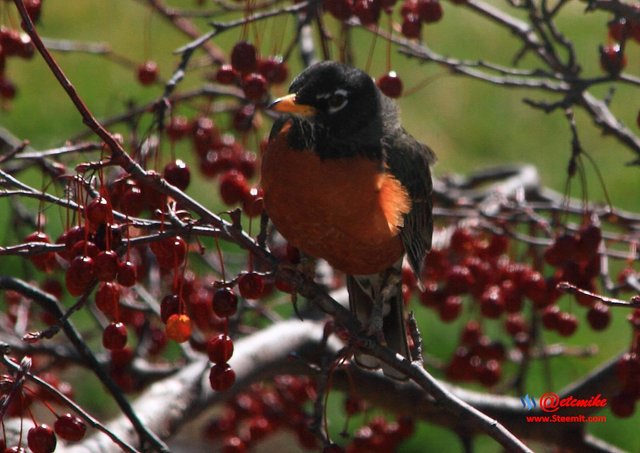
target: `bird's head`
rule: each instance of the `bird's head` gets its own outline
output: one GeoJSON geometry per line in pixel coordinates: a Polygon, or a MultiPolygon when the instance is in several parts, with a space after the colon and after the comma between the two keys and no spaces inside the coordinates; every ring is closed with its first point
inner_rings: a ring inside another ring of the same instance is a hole
{"type": "Polygon", "coordinates": [[[371,77],[361,70],[339,63],[331,61],[324,61],[311,66],[298,75],[291,84],[289,90],[290,94],[275,100],[270,106],[272,110],[297,116],[324,128],[330,133],[339,135],[352,134],[376,122],[380,115],[380,98],[379,91],[371,77]]]}

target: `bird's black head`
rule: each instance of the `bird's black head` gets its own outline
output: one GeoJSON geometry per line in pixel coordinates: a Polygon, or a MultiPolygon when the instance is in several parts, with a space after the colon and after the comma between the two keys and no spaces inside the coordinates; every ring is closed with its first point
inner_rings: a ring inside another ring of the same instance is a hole
{"type": "Polygon", "coordinates": [[[277,111],[289,113],[296,117],[295,126],[300,129],[292,139],[308,144],[310,138],[316,150],[323,157],[333,157],[334,152],[338,153],[338,157],[355,154],[363,154],[377,156],[381,151],[380,140],[383,132],[381,114],[381,95],[371,77],[361,70],[334,61],[324,61],[308,68],[298,75],[291,84],[289,90],[290,94],[275,101],[271,108],[277,111]]]}

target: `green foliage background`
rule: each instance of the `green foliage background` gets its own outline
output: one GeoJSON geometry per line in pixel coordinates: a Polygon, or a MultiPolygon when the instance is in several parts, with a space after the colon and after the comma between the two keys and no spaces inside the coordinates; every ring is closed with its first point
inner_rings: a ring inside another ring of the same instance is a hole
{"type": "MultiPolygon", "coordinates": [[[[561,111],[545,114],[523,105],[522,98],[558,100],[525,90],[507,89],[453,75],[434,65],[422,65],[393,51],[393,66],[403,78],[406,90],[430,79],[420,91],[399,100],[407,130],[436,150],[439,158],[434,174],[441,176],[451,172],[465,173],[492,165],[510,162],[527,162],[537,166],[545,185],[562,191],[566,180],[566,168],[570,152],[570,130],[561,111]]],[[[152,16],[143,1],[121,0],[45,0],[40,33],[48,38],[109,43],[115,52],[137,62],[152,58],[158,61],[164,78],[169,77],[179,58],[171,52],[188,41],[159,17],[152,16]]],[[[8,110],[0,112],[0,125],[39,149],[61,145],[65,139],[84,130],[81,118],[38,56],[31,61],[10,61],[8,73],[18,86],[19,96],[8,110]]],[[[162,86],[143,88],[136,83],[134,71],[95,55],[56,53],[57,59],[91,110],[100,118],[121,112],[127,103],[151,101],[161,94],[162,86]]],[[[425,27],[424,39],[433,49],[445,55],[508,64],[520,47],[511,36],[461,7],[445,2],[445,15],[441,23],[425,27]]],[[[629,345],[630,330],[624,318],[626,313],[616,312],[613,325],[603,333],[594,333],[583,326],[567,343],[578,345],[598,344],[600,351],[595,357],[584,359],[569,357],[551,359],[552,386],[542,378],[543,370],[540,364],[533,365],[527,385],[530,394],[539,395],[547,391],[557,391],[629,345]]],[[[604,177],[606,189],[614,206],[640,211],[640,181],[637,168],[624,165],[634,157],[613,139],[601,136],[583,112],[578,112],[577,119],[583,147],[593,158],[604,177]]],[[[574,42],[585,74],[600,75],[597,46],[607,40],[606,22],[609,18],[602,14],[583,14],[585,3],[576,1],[568,5],[559,26],[574,42]]],[[[448,358],[456,345],[452,342],[466,317],[452,325],[443,325],[433,313],[415,304],[424,336],[426,352],[442,359],[448,358]]],[[[640,437],[635,434],[640,414],[623,421],[606,412],[608,423],[589,426],[589,431],[623,448],[633,451],[640,451],[640,437]]],[[[457,450],[455,437],[451,433],[421,423],[417,435],[403,446],[403,452],[421,452],[439,449],[457,450]]],[[[369,66],[367,56],[373,38],[365,31],[355,31],[357,66],[368,67],[374,77],[385,71],[386,44],[379,40],[369,66]]],[[[640,106],[638,90],[620,86],[613,99],[613,109],[626,124],[633,125],[640,106]]],[[[0,199],[0,245],[15,244],[20,237],[7,222],[9,205],[6,199],[0,199]]],[[[276,27],[293,30],[293,20],[276,19],[276,26],[262,26],[263,51],[277,42],[276,27]]],[[[590,201],[604,202],[603,190],[595,178],[593,168],[587,167],[590,201]]],[[[640,46],[631,44],[628,48],[629,72],[640,74],[640,46]]],[[[192,195],[208,202],[211,183],[199,181],[189,189],[192,195]]],[[[227,50],[239,37],[239,30],[233,30],[216,39],[216,44],[227,50]]],[[[12,3],[1,2],[0,9],[5,23],[18,24],[12,3]]],[[[1,258],[0,274],[15,274],[16,259],[1,258]]],[[[330,406],[338,431],[342,425],[339,414],[340,398],[333,398],[330,406]]],[[[487,439],[477,441],[478,451],[497,451],[497,444],[487,439]]],[[[194,70],[184,82],[183,87],[196,86],[203,70],[194,70]]],[[[105,403],[101,398],[88,403],[93,411],[99,411],[105,403]]],[[[191,0],[172,0],[172,6],[194,7],[191,0]]],[[[296,54],[290,64],[293,74],[301,67],[296,54]]],[[[546,342],[562,341],[553,334],[545,333],[546,342]]],[[[574,181],[571,194],[581,195],[580,186],[574,181]]],[[[525,67],[532,64],[534,57],[528,57],[521,63],[525,67]]],[[[506,2],[492,1],[498,7],[507,8],[506,2]]],[[[574,307],[580,319],[584,316],[583,309],[574,307]]],[[[604,87],[595,94],[602,96],[607,93],[604,87]]],[[[31,175],[37,188],[38,175],[31,175]]],[[[186,148],[177,150],[179,154],[188,152],[186,148]]],[[[91,385],[90,393],[96,393],[95,385],[91,385]]],[[[498,325],[487,324],[497,332],[498,325]]]]}

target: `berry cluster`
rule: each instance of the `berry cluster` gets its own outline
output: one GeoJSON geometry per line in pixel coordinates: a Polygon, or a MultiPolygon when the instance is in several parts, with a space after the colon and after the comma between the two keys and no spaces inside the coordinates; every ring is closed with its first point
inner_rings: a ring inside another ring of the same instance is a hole
{"type": "Polygon", "coordinates": [[[230,57],[230,64],[222,64],[215,76],[217,82],[224,85],[236,85],[240,87],[248,101],[258,104],[262,103],[267,95],[270,85],[278,85],[283,83],[288,79],[289,73],[287,65],[280,56],[271,56],[264,58],[259,57],[256,47],[252,44],[245,41],[240,41],[234,45],[230,57]]]}
{"type": "MultiPolygon", "coordinates": [[[[260,215],[262,211],[262,191],[257,187],[250,187],[249,182],[257,173],[257,157],[255,153],[244,148],[240,142],[235,139],[234,135],[221,133],[215,122],[209,117],[201,116],[192,121],[182,116],[177,115],[172,117],[166,128],[167,136],[173,143],[191,137],[192,146],[197,158],[200,171],[207,178],[219,177],[219,193],[223,202],[230,206],[241,203],[245,214],[250,217],[255,217],[260,215]]],[[[186,164],[180,160],[167,165],[163,173],[166,180],[182,190],[186,189],[190,180],[190,172],[186,164]]]]}
{"type": "MultiPolygon", "coordinates": [[[[69,442],[76,442],[84,438],[87,427],[83,420],[76,415],[69,413],[60,414],[52,407],[62,402],[59,396],[41,387],[33,388],[21,380],[17,380],[12,374],[2,374],[0,378],[0,396],[5,403],[10,402],[5,413],[10,416],[22,416],[28,413],[35,425],[28,430],[26,438],[28,448],[34,453],[50,453],[55,451],[58,437],[69,442]],[[38,402],[55,417],[53,428],[45,423],[38,423],[34,414],[33,408],[34,402],[38,402]]],[[[70,397],[71,387],[68,383],[61,382],[51,373],[42,372],[39,377],[53,387],[56,391],[65,396],[70,397]]],[[[9,448],[5,443],[5,438],[1,438],[0,443],[3,452],[18,452],[25,451],[21,444],[9,448]]],[[[31,357],[24,357],[23,361],[31,361],[31,357]]],[[[29,366],[35,366],[34,362],[29,366]]]]}
{"type": "MultiPolygon", "coordinates": [[[[487,386],[495,385],[500,379],[501,363],[506,357],[504,345],[487,337],[483,332],[482,320],[499,320],[516,348],[526,355],[531,345],[532,319],[524,313],[525,302],[529,301],[541,319],[542,326],[563,336],[571,336],[578,328],[578,319],[572,312],[561,310],[557,303],[561,295],[556,287],[559,282],[567,281],[581,288],[595,291],[595,279],[599,273],[599,261],[598,249],[602,239],[599,227],[588,223],[577,232],[560,236],[544,251],[544,259],[554,270],[549,278],[528,265],[511,261],[507,256],[509,242],[507,236],[481,234],[465,228],[456,229],[451,236],[449,248],[430,252],[426,259],[425,283],[419,297],[423,306],[436,310],[442,322],[452,322],[463,314],[465,296],[470,296],[469,312],[478,317],[478,321],[470,320],[464,326],[458,347],[447,368],[449,378],[460,380],[475,380],[487,386]]],[[[593,298],[577,294],[576,298],[579,304],[588,307],[587,321],[594,330],[601,330],[607,327],[611,317],[609,307],[593,298]]],[[[405,295],[409,297],[415,285],[409,272],[404,272],[405,295]]]]}
{"type": "Polygon", "coordinates": [[[205,436],[222,444],[222,451],[226,453],[245,452],[278,430],[289,429],[297,438],[300,445],[306,449],[317,449],[318,443],[317,436],[309,429],[312,417],[304,408],[309,402],[314,400],[317,395],[314,381],[305,376],[280,375],[273,378],[273,385],[263,384],[254,384],[228,402],[221,415],[211,421],[205,428],[205,436]]]}
{"type": "MultiPolygon", "coordinates": [[[[24,59],[30,59],[34,56],[35,48],[28,35],[17,30],[3,25],[0,28],[0,100],[4,101],[8,101],[16,97],[17,89],[13,81],[8,78],[6,70],[8,61],[11,57],[16,57],[24,59]]],[[[34,22],[38,21],[41,11],[41,0],[25,0],[24,3],[30,17],[34,22]]]]}

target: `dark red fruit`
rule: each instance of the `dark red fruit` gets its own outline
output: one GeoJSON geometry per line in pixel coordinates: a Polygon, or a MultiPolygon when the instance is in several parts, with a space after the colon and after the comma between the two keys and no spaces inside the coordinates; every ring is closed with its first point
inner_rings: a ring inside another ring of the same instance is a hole
{"type": "Polygon", "coordinates": [[[596,302],[589,310],[587,313],[587,320],[592,329],[598,331],[606,329],[610,323],[611,319],[611,315],[610,310],[608,306],[600,302],[596,302]]]}
{"type": "Polygon", "coordinates": [[[233,354],[234,346],[231,337],[225,334],[220,334],[211,338],[207,342],[207,353],[210,361],[217,364],[223,364],[229,361],[233,354]]]}
{"type": "Polygon", "coordinates": [[[218,288],[214,294],[212,303],[212,307],[215,314],[220,317],[226,317],[233,316],[237,310],[237,297],[231,289],[227,288],[218,288]]]}
{"type": "Polygon", "coordinates": [[[421,32],[421,25],[422,25],[420,17],[416,14],[408,13],[403,19],[401,27],[401,33],[407,38],[412,39],[416,39],[420,38],[421,32]]]}
{"type": "Polygon", "coordinates": [[[555,330],[559,327],[561,311],[557,305],[548,305],[543,311],[541,319],[544,327],[548,330],[555,330]]]}
{"type": "Polygon", "coordinates": [[[148,60],[138,66],[137,71],[137,77],[139,82],[143,85],[147,86],[155,83],[158,77],[158,66],[156,62],[152,60],[148,60]]]}
{"type": "Polygon", "coordinates": [[[173,142],[179,141],[187,136],[191,131],[191,125],[189,121],[185,116],[177,115],[172,117],[166,127],[166,133],[168,138],[173,142]]]}
{"type": "Polygon", "coordinates": [[[611,75],[617,75],[626,67],[627,59],[623,52],[621,46],[616,43],[600,47],[600,64],[603,70],[611,75]]]}
{"type": "Polygon", "coordinates": [[[280,84],[286,81],[289,74],[287,65],[280,56],[272,56],[258,61],[258,70],[270,84],[280,84]]]}
{"type": "Polygon", "coordinates": [[[610,406],[612,413],[618,417],[622,418],[626,418],[631,416],[635,411],[635,398],[631,395],[622,392],[613,396],[610,401],[610,406]]]}
{"type": "Polygon", "coordinates": [[[257,68],[257,51],[255,46],[245,41],[242,41],[235,44],[231,53],[231,66],[237,71],[241,73],[247,73],[253,71],[257,68]]]}
{"type": "Polygon", "coordinates": [[[52,453],[56,448],[57,440],[54,432],[52,428],[45,424],[41,424],[33,427],[28,431],[27,438],[27,442],[28,446],[33,453],[52,453]]]}
{"type": "Polygon", "coordinates": [[[442,7],[439,0],[418,0],[418,4],[417,8],[420,19],[426,23],[431,23],[439,21],[443,17],[443,12],[442,7]]]}
{"type": "Polygon", "coordinates": [[[59,416],[54,425],[54,429],[56,434],[63,439],[74,442],[81,440],[84,436],[86,431],[86,424],[78,417],[69,413],[59,416]]]}
{"type": "Polygon", "coordinates": [[[353,12],[353,0],[324,0],[324,6],[329,13],[337,19],[343,21],[348,20],[352,16],[353,12]]]}
{"type": "Polygon", "coordinates": [[[355,0],[353,6],[353,12],[363,25],[367,26],[376,24],[379,19],[381,10],[380,6],[380,2],[377,0],[355,0]]]}
{"type": "Polygon", "coordinates": [[[41,10],[42,5],[41,0],[24,0],[24,5],[31,20],[35,23],[39,21],[41,10]]]}
{"type": "Polygon", "coordinates": [[[224,203],[230,206],[238,203],[244,200],[247,196],[249,189],[246,179],[242,174],[235,170],[232,170],[225,173],[220,179],[220,195],[224,203]]]}
{"type": "Polygon", "coordinates": [[[176,159],[175,161],[169,163],[165,166],[163,174],[165,179],[171,184],[181,190],[185,190],[189,186],[190,182],[190,172],[189,168],[185,162],[180,159],[176,159]]]}
{"type": "Polygon", "coordinates": [[[120,298],[120,288],[118,284],[114,282],[105,282],[101,283],[95,295],[95,302],[98,309],[108,317],[113,318],[116,313],[120,298]]]}
{"type": "Polygon", "coordinates": [[[92,257],[86,256],[76,256],[72,261],[70,266],[67,270],[65,277],[66,286],[69,292],[73,296],[79,296],[84,293],[95,277],[95,263],[92,257]]]}
{"type": "Polygon", "coordinates": [[[108,250],[99,252],[94,259],[96,275],[97,279],[104,282],[109,282],[115,280],[118,271],[119,263],[118,255],[112,250],[108,250]]]}
{"type": "Polygon", "coordinates": [[[493,319],[498,318],[504,311],[504,299],[499,286],[493,285],[486,289],[480,297],[480,310],[483,316],[493,319]]]}
{"type": "Polygon", "coordinates": [[[221,84],[226,85],[230,85],[235,83],[238,79],[239,74],[233,67],[231,64],[222,64],[216,73],[216,81],[221,84]]]}
{"type": "Polygon", "coordinates": [[[450,268],[446,276],[446,284],[445,288],[448,294],[460,294],[468,292],[473,284],[473,277],[469,269],[466,266],[456,265],[450,268]]]}
{"type": "Polygon", "coordinates": [[[566,337],[570,336],[574,334],[578,326],[578,321],[574,315],[566,312],[560,314],[558,322],[557,330],[559,334],[566,337]]]}
{"type": "Polygon", "coordinates": [[[227,390],[234,384],[236,377],[235,373],[229,365],[225,363],[218,363],[213,365],[210,371],[209,378],[210,384],[212,389],[216,391],[223,391],[227,390]]]}
{"type": "Polygon", "coordinates": [[[256,102],[260,101],[265,95],[267,91],[267,81],[263,75],[258,73],[253,72],[246,75],[242,80],[242,88],[246,98],[251,101],[256,102]]]}
{"type": "Polygon", "coordinates": [[[489,360],[483,364],[476,370],[477,376],[478,381],[484,386],[489,387],[496,385],[499,381],[501,376],[501,368],[500,363],[496,360],[489,360]]]}
{"type": "Polygon", "coordinates": [[[241,275],[238,280],[238,288],[241,296],[247,299],[260,299],[264,294],[265,288],[264,277],[254,272],[250,272],[241,275]]]}
{"type": "Polygon", "coordinates": [[[103,335],[102,342],[105,349],[112,350],[119,350],[124,348],[126,344],[127,340],[127,329],[125,325],[121,322],[112,322],[104,329],[103,335]]]}
{"type": "MultiPolygon", "coordinates": [[[[55,254],[51,252],[41,253],[30,256],[30,260],[38,270],[48,273],[56,267],[56,263],[55,254]]],[[[24,243],[43,243],[47,244],[51,243],[49,236],[43,232],[37,231],[25,236],[24,243]]]]}
{"type": "Polygon", "coordinates": [[[125,287],[130,287],[136,284],[137,276],[137,270],[136,265],[131,261],[127,260],[120,263],[118,269],[117,280],[119,284],[125,287]]]}
{"type": "Polygon", "coordinates": [[[450,322],[458,318],[462,311],[462,301],[460,297],[451,295],[447,297],[444,301],[439,307],[439,315],[440,319],[444,322],[450,322]]]}
{"type": "Polygon", "coordinates": [[[254,104],[250,103],[244,105],[234,112],[233,121],[233,126],[237,131],[242,132],[246,132],[251,130],[254,126],[254,120],[256,109],[254,104]]]}
{"type": "Polygon", "coordinates": [[[89,222],[94,228],[101,224],[108,222],[112,222],[112,209],[111,205],[105,197],[99,196],[91,201],[87,206],[86,214],[89,222]]]}
{"type": "Polygon", "coordinates": [[[246,196],[242,203],[242,209],[245,214],[249,217],[257,217],[262,214],[262,212],[264,209],[264,192],[261,187],[252,187],[246,195],[246,196]]]}
{"type": "Polygon", "coordinates": [[[401,96],[403,89],[403,85],[402,81],[395,71],[389,71],[388,73],[382,76],[378,79],[376,83],[380,90],[387,96],[393,98],[397,98],[401,96]]]}
{"type": "Polygon", "coordinates": [[[179,314],[180,310],[180,299],[178,295],[174,294],[169,294],[163,298],[160,304],[161,318],[165,324],[171,316],[175,314],[179,314]]]}

